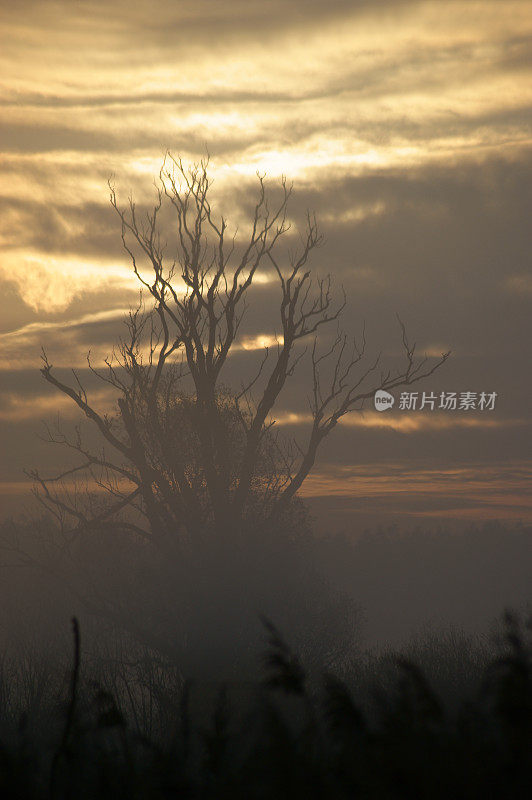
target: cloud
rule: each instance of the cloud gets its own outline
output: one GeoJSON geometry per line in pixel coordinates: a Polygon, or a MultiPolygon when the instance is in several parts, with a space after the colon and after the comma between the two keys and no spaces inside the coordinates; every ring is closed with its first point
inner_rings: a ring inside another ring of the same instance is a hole
{"type": "Polygon", "coordinates": [[[0,270],[1,275],[14,284],[24,302],[33,310],[51,313],[68,308],[75,297],[84,294],[102,291],[102,282],[111,293],[119,287],[126,291],[131,283],[130,271],[121,264],[89,261],[74,257],[65,257],[61,258],[25,252],[12,251],[1,259],[0,270]]]}
{"type": "MultiPolygon", "coordinates": [[[[428,431],[444,432],[462,428],[466,429],[475,428],[488,430],[497,428],[502,429],[510,427],[527,427],[530,423],[525,419],[498,419],[487,416],[487,412],[481,412],[485,415],[470,416],[451,413],[447,415],[412,413],[392,414],[388,412],[378,412],[364,411],[350,413],[342,418],[339,423],[339,427],[370,428],[386,429],[406,434],[428,431]]],[[[307,426],[312,423],[312,415],[295,412],[286,412],[275,416],[276,425],[283,426],[307,426]]]]}
{"type": "MultiPolygon", "coordinates": [[[[120,333],[119,314],[136,302],[138,287],[121,246],[119,222],[108,204],[107,179],[114,174],[122,202],[131,191],[143,216],[153,202],[153,185],[166,147],[192,160],[211,151],[215,199],[230,222],[243,234],[256,197],[256,169],[269,173],[271,189],[282,172],[296,181],[282,263],[296,246],[307,208],[315,209],[327,242],[311,262],[312,269],[345,287],[348,300],[342,324],[351,333],[359,334],[366,320],[369,349],[395,367],[402,346],[395,316],[398,312],[421,353],[451,348],[455,355],[435,381],[442,389],[487,387],[500,393],[501,407],[491,419],[368,415],[347,419],[339,435],[324,446],[332,462],[401,456],[405,462],[436,447],[444,466],[474,450],[488,462],[498,453],[513,459],[523,454],[523,423],[532,386],[527,372],[530,287],[526,272],[529,255],[528,199],[531,173],[529,3],[508,0],[502,15],[499,2],[458,0],[435,2],[276,0],[266,3],[168,2],[32,2],[2,3],[2,47],[0,230],[1,326],[12,335],[2,339],[1,373],[8,385],[4,411],[20,434],[30,431],[32,413],[49,406],[33,399],[28,367],[38,368],[41,343],[59,367],[84,366],[87,349],[92,348],[96,362],[109,352],[120,333]]],[[[255,291],[224,380],[238,388],[264,347],[280,336],[278,283],[266,269],[255,291]]],[[[283,394],[284,431],[297,423],[305,406],[309,364],[304,360],[283,394]]],[[[173,221],[167,216],[171,261],[173,221]]]]}
{"type": "MultiPolygon", "coordinates": [[[[60,415],[63,419],[78,420],[81,412],[70,397],[57,393],[51,394],[27,396],[10,392],[0,394],[0,420],[10,422],[35,421],[41,419],[49,420],[60,415]]],[[[90,397],[91,405],[103,412],[110,412],[115,404],[116,393],[108,389],[104,389],[97,392],[92,392],[90,397]]]]}
{"type": "Polygon", "coordinates": [[[532,275],[525,273],[521,274],[511,275],[504,282],[504,287],[509,291],[520,296],[525,297],[528,295],[532,294],[532,275]]]}
{"type": "Polygon", "coordinates": [[[41,367],[40,354],[44,348],[56,365],[68,367],[87,367],[87,352],[91,350],[94,362],[99,365],[105,357],[110,355],[122,331],[122,324],[128,310],[123,308],[112,308],[107,310],[93,311],[76,318],[62,318],[54,320],[42,320],[31,322],[0,335],[0,371],[22,370],[41,367]]]}
{"type": "MultiPolygon", "coordinates": [[[[515,462],[502,466],[494,466],[472,462],[456,468],[429,469],[395,463],[380,463],[369,466],[338,468],[331,464],[327,470],[322,469],[309,476],[305,484],[304,494],[309,497],[322,495],[360,497],[366,498],[395,496],[413,498],[413,504],[421,504],[424,497],[428,498],[441,497],[443,507],[450,507],[455,513],[462,500],[477,510],[479,505],[509,506],[518,498],[521,506],[528,509],[528,515],[532,514],[532,504],[524,498],[531,476],[531,468],[529,462],[515,462]]],[[[443,510],[440,504],[439,512],[443,510]]]]}

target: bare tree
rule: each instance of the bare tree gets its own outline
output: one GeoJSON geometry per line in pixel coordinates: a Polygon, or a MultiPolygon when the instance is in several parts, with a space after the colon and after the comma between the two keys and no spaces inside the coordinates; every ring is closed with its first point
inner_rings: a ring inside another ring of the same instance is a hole
{"type": "Polygon", "coordinates": [[[71,399],[100,432],[114,456],[90,452],[79,435],[74,441],[57,432],[51,438],[75,449],[84,459],[72,472],[87,472],[114,497],[105,507],[88,512],[53,489],[60,475],[50,480],[33,471],[43,502],[62,519],[70,516],[78,527],[104,523],[126,507],[135,507],[148,523],[122,522],[165,548],[180,532],[195,537],[208,526],[220,537],[241,528],[243,521],[259,512],[267,520],[289,512],[297,493],[313,466],[321,443],[345,414],[357,409],[379,389],[390,390],[416,382],[433,373],[448,358],[448,353],[429,363],[426,358],[417,359],[402,327],[405,362],[398,372],[382,372],[379,357],[367,363],[365,337],[351,342],[336,326],[346,301],[333,299],[330,277],[313,278],[308,262],[323,241],[314,216],[308,213],[299,248],[283,257],[280,246],[289,230],[287,211],[292,189],[283,177],[278,201],[272,208],[263,176],[258,176],[258,193],[245,242],[227,234],[227,221],[211,208],[211,187],[206,160],[188,170],[179,159],[168,154],[160,171],[156,202],[151,212],[140,214],[132,198],[121,208],[113,185],[109,199],[120,220],[123,245],[131,260],[133,271],[152,307],[130,312],[126,337],[98,375],[118,392],[117,412],[113,417],[98,413],[79,380],[72,387],[58,379],[45,353],[42,374],[45,380],[71,399]],[[236,343],[245,309],[247,294],[261,268],[267,268],[277,279],[280,293],[280,333],[276,348],[265,348],[255,374],[237,393],[226,391],[221,380],[222,370],[236,343]],[[306,446],[287,447],[275,436],[274,417],[280,394],[308,348],[311,368],[310,422],[306,446]],[[160,221],[167,205],[175,216],[176,258],[169,259],[160,221]],[[319,334],[334,325],[338,329],[330,346],[319,343],[319,334]],[[251,394],[261,388],[257,400],[251,394]],[[183,389],[185,379],[192,389],[183,389]]]}

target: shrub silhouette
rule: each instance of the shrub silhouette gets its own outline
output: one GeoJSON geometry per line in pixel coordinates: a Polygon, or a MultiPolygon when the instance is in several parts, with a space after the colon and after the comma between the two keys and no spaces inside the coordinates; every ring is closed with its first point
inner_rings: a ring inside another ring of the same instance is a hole
{"type": "Polygon", "coordinates": [[[264,620],[268,643],[265,680],[256,686],[256,696],[244,711],[231,701],[231,687],[221,685],[214,700],[210,724],[195,720],[191,707],[194,684],[184,684],[173,727],[159,743],[132,729],[112,695],[98,687],[88,690],[80,671],[79,640],[76,636],[69,698],[60,734],[38,753],[24,727],[0,745],[0,787],[3,797],[30,798],[192,798],[373,798],[517,798],[530,796],[532,785],[532,688],[531,647],[522,624],[512,614],[505,617],[505,639],[488,666],[478,697],[463,704],[458,715],[449,715],[417,666],[397,658],[398,678],[392,692],[380,695],[371,714],[363,710],[346,683],[327,673],[318,688],[271,621],[264,620]]]}

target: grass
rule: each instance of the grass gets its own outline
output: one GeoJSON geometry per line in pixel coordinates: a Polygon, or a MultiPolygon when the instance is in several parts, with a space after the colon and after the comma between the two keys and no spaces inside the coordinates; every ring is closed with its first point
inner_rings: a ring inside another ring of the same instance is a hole
{"type": "Polygon", "coordinates": [[[4,657],[0,677],[2,708],[0,752],[0,788],[2,798],[54,800],[200,798],[218,800],[304,798],[399,798],[437,800],[441,798],[516,798],[532,796],[532,673],[530,631],[514,615],[506,614],[502,639],[487,660],[477,692],[450,707],[432,687],[431,678],[410,657],[389,657],[394,669],[366,698],[358,695],[348,681],[326,672],[317,683],[270,620],[263,620],[267,641],[262,674],[252,686],[208,686],[180,680],[178,675],[144,663],[144,682],[129,683],[128,669],[92,672],[84,665],[78,622],[73,620],[74,651],[67,681],[49,665],[33,661],[20,671],[4,657]]]}

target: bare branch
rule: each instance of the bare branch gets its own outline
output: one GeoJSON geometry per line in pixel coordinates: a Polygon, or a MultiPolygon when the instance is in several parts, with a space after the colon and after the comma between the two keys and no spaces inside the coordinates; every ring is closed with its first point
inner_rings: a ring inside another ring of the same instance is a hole
{"type": "MultiPolygon", "coordinates": [[[[104,455],[90,453],[79,438],[70,442],[61,434],[55,438],[81,454],[83,463],[49,480],[45,485],[88,472],[96,486],[121,502],[122,480],[138,487],[130,498],[147,517],[155,541],[169,541],[184,529],[192,537],[207,525],[220,532],[238,527],[251,508],[284,509],[298,491],[315,462],[320,444],[346,413],[359,409],[378,388],[389,390],[424,379],[441,366],[449,354],[434,362],[417,358],[399,318],[405,361],[399,369],[381,371],[381,357],[367,358],[365,327],[359,341],[347,337],[337,325],[347,302],[344,288],[336,298],[330,275],[312,277],[311,260],[324,241],[314,214],[308,212],[298,245],[293,247],[287,208],[294,188],[283,176],[275,203],[263,175],[258,174],[257,196],[250,214],[248,234],[238,242],[236,230],[232,236],[225,216],[214,209],[208,157],[188,167],[168,151],[161,166],[152,209],[138,207],[131,196],[122,207],[110,181],[110,202],[119,219],[122,243],[142,292],[138,307],[130,312],[126,322],[127,333],[105,363],[104,373],[95,369],[88,354],[88,369],[118,392],[118,412],[110,416],[99,414],[90,403],[80,377],[74,372],[74,387],[60,382],[43,352],[43,378],[70,398],[122,457],[118,465],[104,455]],[[276,350],[265,348],[250,379],[237,392],[227,391],[221,382],[222,371],[233,349],[246,315],[248,292],[263,267],[273,272],[278,284],[279,339],[276,350]],[[311,368],[309,399],[311,420],[306,447],[295,444],[289,452],[278,444],[273,426],[280,395],[309,350],[311,368]],[[169,246],[161,228],[167,211],[173,215],[174,242],[169,246]],[[180,391],[178,384],[185,372],[192,390],[180,391]],[[250,397],[261,386],[256,404],[250,397]],[[281,252],[285,241],[291,246],[281,252]]],[[[43,500],[60,516],[68,513],[41,484],[43,500]]],[[[90,514],[74,509],[88,519],[90,514]]]]}

